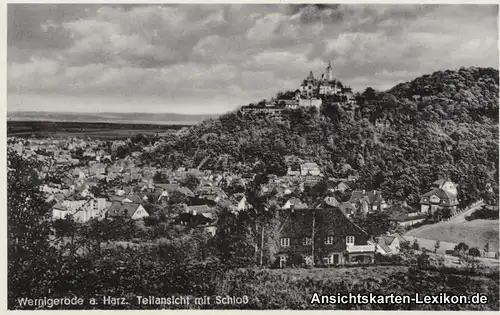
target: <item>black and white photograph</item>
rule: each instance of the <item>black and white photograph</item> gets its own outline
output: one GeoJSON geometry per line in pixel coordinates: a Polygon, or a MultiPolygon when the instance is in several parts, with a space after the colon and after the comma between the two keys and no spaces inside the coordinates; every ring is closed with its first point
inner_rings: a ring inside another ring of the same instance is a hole
{"type": "Polygon", "coordinates": [[[294,3],[283,1],[274,3],[7,3],[6,8],[6,250],[7,310],[364,310],[499,311],[499,8],[497,4],[294,3]]]}

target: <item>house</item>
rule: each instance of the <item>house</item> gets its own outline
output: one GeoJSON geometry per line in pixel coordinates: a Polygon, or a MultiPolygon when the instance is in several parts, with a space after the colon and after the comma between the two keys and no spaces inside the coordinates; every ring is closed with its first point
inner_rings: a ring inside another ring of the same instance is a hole
{"type": "Polygon", "coordinates": [[[186,187],[181,186],[179,187],[175,190],[182,194],[186,196],[186,197],[193,198],[195,196],[194,194],[190,189],[186,187]]]}
{"type": "Polygon", "coordinates": [[[289,176],[299,176],[301,173],[300,168],[298,168],[288,167],[287,174],[289,176]]]}
{"type": "Polygon", "coordinates": [[[345,216],[349,218],[356,213],[356,209],[351,203],[347,202],[343,202],[338,205],[339,208],[345,216]]]}
{"type": "Polygon", "coordinates": [[[340,204],[336,198],[332,196],[328,196],[324,198],[324,202],[329,206],[334,207],[338,207],[340,204]]]}
{"type": "Polygon", "coordinates": [[[249,204],[245,195],[241,193],[240,193],[233,195],[231,199],[232,203],[232,204],[236,209],[236,211],[242,211],[250,209],[252,206],[249,204]]]}
{"type": "Polygon", "coordinates": [[[348,183],[342,182],[340,182],[340,183],[336,185],[333,189],[334,193],[335,191],[339,191],[343,193],[348,190],[350,190],[350,187],[346,184],[348,183]]]}
{"type": "Polygon", "coordinates": [[[421,196],[420,200],[421,212],[425,214],[429,214],[439,220],[443,218],[447,218],[454,215],[456,213],[458,204],[458,186],[449,179],[441,179],[434,182],[433,185],[435,186],[432,190],[421,196]]]}
{"type": "Polygon", "coordinates": [[[198,189],[196,196],[193,200],[194,203],[199,204],[205,204],[211,206],[213,206],[218,203],[223,199],[227,198],[227,195],[219,187],[213,186],[203,186],[198,189]]]}
{"type": "Polygon", "coordinates": [[[210,207],[206,205],[199,205],[195,206],[185,206],[185,211],[180,214],[176,219],[176,223],[192,227],[203,225],[210,225],[215,221],[216,217],[215,209],[210,207]]]}
{"type": "Polygon", "coordinates": [[[349,201],[354,207],[360,211],[365,214],[369,212],[381,210],[385,209],[388,206],[380,193],[375,190],[371,192],[367,192],[364,190],[356,190],[352,192],[351,197],[349,201]]]}
{"type": "Polygon", "coordinates": [[[351,189],[349,185],[348,186],[349,181],[340,179],[330,178],[327,181],[327,190],[334,192],[339,191],[343,193],[344,192],[351,189]]]}
{"type": "Polygon", "coordinates": [[[390,214],[390,218],[395,221],[401,226],[405,227],[409,227],[422,222],[426,220],[428,214],[424,214],[410,207],[404,201],[403,203],[395,204],[385,210],[390,214]]]}
{"type": "Polygon", "coordinates": [[[75,186],[74,190],[77,195],[84,198],[92,196],[92,194],[90,190],[90,185],[86,184],[80,184],[75,186]]]}
{"type": "Polygon", "coordinates": [[[304,163],[300,165],[300,171],[302,176],[310,175],[313,176],[321,176],[321,172],[318,165],[315,163],[310,162],[308,163],[304,163]]]}
{"type": "Polygon", "coordinates": [[[173,184],[157,183],[159,184],[155,184],[155,195],[157,196],[157,200],[159,200],[165,197],[168,198],[170,195],[171,194],[179,188],[178,184],[173,184]]]}
{"type": "Polygon", "coordinates": [[[123,218],[135,220],[141,219],[149,216],[149,214],[142,205],[135,203],[129,203],[113,202],[107,212],[106,217],[110,219],[119,218],[123,218]]]}
{"type": "Polygon", "coordinates": [[[52,208],[52,216],[54,220],[60,219],[64,219],[70,214],[76,222],[84,223],[94,218],[102,218],[107,210],[111,204],[111,202],[107,201],[103,198],[96,198],[98,199],[80,200],[65,200],[57,202],[52,208]]]}
{"type": "Polygon", "coordinates": [[[346,217],[339,208],[324,208],[322,209],[309,209],[297,210],[289,212],[281,218],[282,223],[278,235],[277,251],[274,255],[280,268],[297,262],[308,264],[321,265],[366,264],[374,262],[375,245],[370,243],[368,234],[346,217]]]}
{"type": "Polygon", "coordinates": [[[384,255],[395,255],[399,254],[401,243],[405,242],[404,238],[400,235],[396,233],[392,234],[391,236],[391,234],[382,236],[376,238],[376,252],[381,254],[384,255]]]}
{"type": "Polygon", "coordinates": [[[308,207],[308,206],[297,198],[290,198],[282,207],[282,209],[307,209],[308,207]]]}

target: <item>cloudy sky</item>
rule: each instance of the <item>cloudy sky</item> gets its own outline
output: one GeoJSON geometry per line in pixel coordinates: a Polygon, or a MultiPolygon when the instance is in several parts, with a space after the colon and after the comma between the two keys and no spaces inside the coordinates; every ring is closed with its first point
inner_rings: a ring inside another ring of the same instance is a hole
{"type": "Polygon", "coordinates": [[[271,5],[257,4],[237,5],[118,5],[8,4],[8,111],[32,110],[92,112],[140,112],[220,113],[250,102],[274,96],[277,91],[297,88],[310,70],[319,76],[330,59],[335,77],[360,92],[368,86],[383,90],[433,71],[472,66],[498,67],[497,41],[498,37],[497,19],[498,7],[491,5],[271,5]]]}

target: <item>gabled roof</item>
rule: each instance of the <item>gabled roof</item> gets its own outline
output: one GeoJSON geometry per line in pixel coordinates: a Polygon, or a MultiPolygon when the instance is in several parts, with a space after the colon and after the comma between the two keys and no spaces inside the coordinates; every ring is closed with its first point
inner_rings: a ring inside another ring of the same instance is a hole
{"type": "Polygon", "coordinates": [[[392,252],[391,248],[390,248],[385,240],[381,237],[380,236],[377,240],[377,245],[383,249],[386,253],[392,253],[392,252]]]}
{"type": "Polygon", "coordinates": [[[349,201],[351,203],[356,203],[360,202],[363,198],[370,204],[379,204],[383,202],[383,198],[382,198],[381,194],[377,193],[373,191],[365,192],[358,190],[356,190],[352,192],[351,197],[349,201]]]}
{"type": "Polygon", "coordinates": [[[396,238],[395,236],[381,236],[378,241],[380,245],[380,243],[382,243],[388,246],[389,246],[393,243],[396,238]]]}
{"type": "Polygon", "coordinates": [[[125,203],[113,202],[110,207],[108,211],[108,215],[110,216],[121,217],[132,217],[135,212],[140,205],[135,203],[125,203]]]}
{"type": "Polygon", "coordinates": [[[194,195],[194,194],[189,188],[185,187],[180,187],[176,190],[183,194],[189,197],[193,197],[194,195]]]}
{"type": "Polygon", "coordinates": [[[209,207],[206,205],[197,205],[195,206],[186,206],[186,211],[191,213],[196,212],[197,214],[210,213],[214,212],[214,209],[209,207]]]}
{"type": "Polygon", "coordinates": [[[352,192],[351,197],[349,201],[351,203],[356,203],[360,201],[364,194],[363,195],[363,191],[357,190],[356,190],[352,192]]]}
{"type": "Polygon", "coordinates": [[[447,182],[453,182],[448,178],[441,178],[443,179],[439,179],[434,182],[433,181],[433,185],[437,186],[439,188],[444,184],[447,182]]]}
{"type": "Polygon", "coordinates": [[[116,195],[110,195],[109,198],[110,201],[113,202],[121,202],[128,197],[124,195],[120,196],[116,195]]]}
{"type": "Polygon", "coordinates": [[[453,195],[440,188],[435,188],[421,196],[424,197],[429,197],[433,195],[435,195],[441,199],[445,199],[446,200],[455,198],[455,196],[451,196],[453,195]]]}
{"type": "Polygon", "coordinates": [[[159,184],[155,184],[155,187],[160,189],[165,190],[170,193],[178,189],[179,185],[177,184],[171,184],[157,183],[159,184]]]}
{"type": "Polygon", "coordinates": [[[377,193],[370,191],[372,192],[367,192],[366,195],[367,196],[369,200],[368,200],[370,204],[378,204],[383,202],[383,198],[382,198],[381,194],[377,193]]]}
{"type": "Polygon", "coordinates": [[[294,209],[304,209],[308,208],[308,206],[300,200],[297,198],[292,198],[287,201],[288,202],[290,202],[290,205],[294,207],[294,209]]]}
{"type": "Polygon", "coordinates": [[[308,162],[304,163],[300,165],[302,169],[303,168],[318,168],[320,167],[316,164],[318,163],[311,162],[308,162]]]}
{"type": "Polygon", "coordinates": [[[336,198],[334,197],[330,197],[328,196],[324,198],[325,203],[331,206],[336,207],[340,205],[340,204],[336,198]]]}

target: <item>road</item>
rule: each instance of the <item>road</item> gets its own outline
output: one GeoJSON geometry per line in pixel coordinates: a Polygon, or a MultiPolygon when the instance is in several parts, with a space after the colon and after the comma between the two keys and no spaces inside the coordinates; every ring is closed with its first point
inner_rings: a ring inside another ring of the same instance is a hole
{"type": "Polygon", "coordinates": [[[457,223],[466,222],[466,220],[465,218],[484,205],[484,202],[482,202],[461,213],[450,219],[448,222],[457,223]]]}

